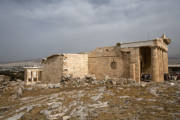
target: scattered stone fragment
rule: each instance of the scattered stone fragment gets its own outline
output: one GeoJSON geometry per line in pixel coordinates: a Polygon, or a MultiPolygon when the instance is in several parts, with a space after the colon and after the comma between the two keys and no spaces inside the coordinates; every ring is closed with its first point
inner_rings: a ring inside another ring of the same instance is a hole
{"type": "Polygon", "coordinates": [[[23,92],[22,88],[20,86],[17,91],[17,97],[21,97],[23,92]]]}
{"type": "Polygon", "coordinates": [[[49,116],[51,113],[52,112],[47,110],[43,110],[41,111],[40,112],[40,113],[46,115],[44,116],[49,116]]]}
{"type": "Polygon", "coordinates": [[[119,96],[120,99],[123,99],[130,98],[130,96],[119,96]]]}
{"type": "Polygon", "coordinates": [[[22,112],[17,114],[16,114],[13,116],[7,119],[8,120],[18,120],[26,113],[22,112]]]}
{"type": "Polygon", "coordinates": [[[108,106],[108,102],[102,102],[98,101],[98,104],[93,104],[88,106],[91,107],[96,108],[107,107],[108,106]]]}
{"type": "Polygon", "coordinates": [[[92,100],[96,101],[100,99],[101,98],[102,98],[103,93],[99,93],[98,95],[94,96],[91,97],[92,100]]]}
{"type": "Polygon", "coordinates": [[[157,90],[158,91],[156,87],[151,87],[149,90],[150,93],[156,96],[158,96],[157,90]]]}
{"type": "Polygon", "coordinates": [[[68,120],[72,117],[69,116],[63,116],[63,120],[68,120]]]}
{"type": "Polygon", "coordinates": [[[57,108],[61,105],[63,104],[60,102],[56,102],[52,104],[54,105],[51,106],[52,109],[57,108]]]}
{"type": "Polygon", "coordinates": [[[137,101],[142,101],[144,99],[142,98],[136,98],[137,101]]]}
{"type": "Polygon", "coordinates": [[[174,83],[170,83],[171,86],[174,86],[176,84],[174,83]]]}
{"type": "Polygon", "coordinates": [[[27,110],[25,111],[30,112],[33,108],[32,104],[31,106],[27,106],[27,110]]]}

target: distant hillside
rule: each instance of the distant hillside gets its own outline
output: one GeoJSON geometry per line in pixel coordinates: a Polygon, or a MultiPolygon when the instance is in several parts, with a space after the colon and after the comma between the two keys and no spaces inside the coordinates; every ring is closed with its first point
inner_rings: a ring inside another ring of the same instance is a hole
{"type": "MultiPolygon", "coordinates": [[[[0,66],[27,66],[25,65],[29,66],[34,65],[39,65],[41,61],[41,58],[37,58],[37,59],[24,60],[16,61],[11,61],[1,62],[0,60],[0,66]]],[[[174,57],[169,57],[168,63],[171,64],[180,64],[180,57],[178,56],[174,57]]]]}
{"type": "Polygon", "coordinates": [[[170,64],[180,64],[180,59],[172,59],[170,58],[168,62],[170,64]]]}
{"type": "Polygon", "coordinates": [[[18,61],[14,61],[4,62],[0,62],[0,67],[11,67],[15,66],[26,67],[35,66],[39,66],[41,62],[41,59],[39,58],[35,59],[27,60],[18,61]]]}
{"type": "Polygon", "coordinates": [[[169,60],[168,63],[171,64],[180,64],[180,55],[175,55],[177,56],[169,56],[169,60]]]}
{"type": "Polygon", "coordinates": [[[34,59],[25,60],[11,61],[0,61],[0,64],[4,64],[17,63],[29,62],[33,62],[37,63],[41,62],[41,58],[38,58],[34,59]]]}

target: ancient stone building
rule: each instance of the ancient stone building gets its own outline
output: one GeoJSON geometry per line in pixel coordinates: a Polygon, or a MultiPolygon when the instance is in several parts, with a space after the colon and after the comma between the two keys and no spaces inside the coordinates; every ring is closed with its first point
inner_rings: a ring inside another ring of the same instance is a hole
{"type": "Polygon", "coordinates": [[[45,83],[59,83],[62,77],[63,76],[67,75],[71,75],[75,78],[83,78],[87,73],[88,75],[88,54],[54,54],[54,55],[47,57],[43,62],[43,69],[42,82],[45,83]]]}
{"type": "Polygon", "coordinates": [[[89,73],[94,74],[97,78],[98,79],[103,79],[107,74],[109,77],[116,78],[130,78],[139,82],[142,74],[148,74],[152,75],[152,80],[158,82],[163,82],[164,80],[164,74],[169,72],[168,71],[168,44],[170,44],[170,39],[165,37],[165,35],[164,35],[160,38],[159,38],[152,40],[127,43],[120,44],[118,42],[116,46],[108,47],[98,48],[93,51],[89,52],[88,57],[88,65],[89,73]]]}
{"type": "Polygon", "coordinates": [[[26,84],[28,85],[29,84],[33,84],[38,82],[42,80],[42,68],[40,67],[27,67],[23,68],[25,69],[25,78],[24,76],[26,84]]]}
{"type": "Polygon", "coordinates": [[[160,38],[157,38],[153,40],[125,43],[122,44],[118,42],[115,46],[98,48],[86,54],[58,54],[52,55],[43,60],[42,77],[42,83],[59,83],[62,76],[67,75],[71,75],[76,78],[83,78],[87,74],[94,74],[98,80],[103,80],[107,76],[114,78],[126,78],[134,80],[138,82],[141,80],[141,75],[148,74],[152,76],[151,79],[153,81],[160,82],[164,82],[164,74],[168,73],[168,45],[172,41],[164,35],[160,38]]]}

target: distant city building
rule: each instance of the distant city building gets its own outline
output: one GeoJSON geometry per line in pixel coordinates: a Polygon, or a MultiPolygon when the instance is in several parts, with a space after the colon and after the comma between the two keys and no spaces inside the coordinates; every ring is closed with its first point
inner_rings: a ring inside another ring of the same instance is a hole
{"type": "Polygon", "coordinates": [[[169,67],[169,73],[172,74],[180,74],[180,64],[171,64],[167,66],[169,67]]]}

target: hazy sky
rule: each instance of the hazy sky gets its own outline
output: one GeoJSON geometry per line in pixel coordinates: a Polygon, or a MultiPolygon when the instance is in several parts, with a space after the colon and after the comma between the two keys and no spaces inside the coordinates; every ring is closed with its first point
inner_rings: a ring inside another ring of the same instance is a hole
{"type": "Polygon", "coordinates": [[[57,52],[61,53],[66,52],[84,52],[95,49],[97,47],[114,45],[118,42],[126,42],[142,40],[153,39],[159,37],[164,33],[173,40],[169,48],[169,56],[180,54],[180,0],[0,0],[0,61],[8,61],[29,59],[34,58],[45,57],[57,52]]]}

